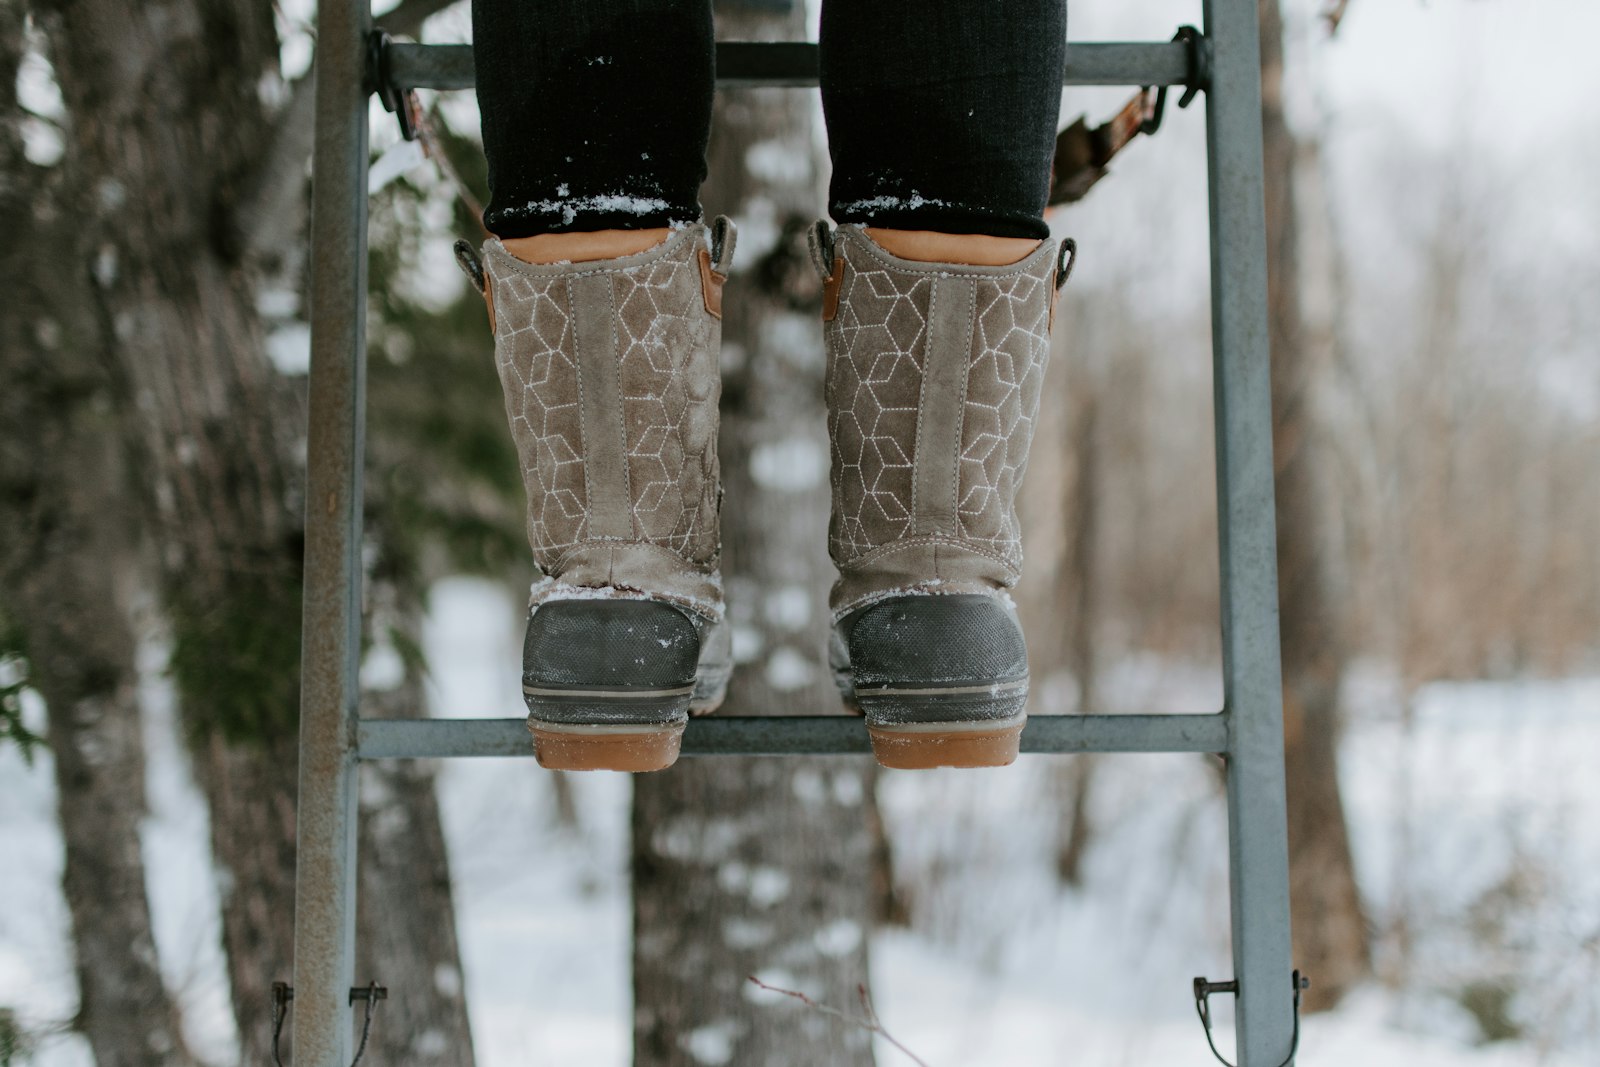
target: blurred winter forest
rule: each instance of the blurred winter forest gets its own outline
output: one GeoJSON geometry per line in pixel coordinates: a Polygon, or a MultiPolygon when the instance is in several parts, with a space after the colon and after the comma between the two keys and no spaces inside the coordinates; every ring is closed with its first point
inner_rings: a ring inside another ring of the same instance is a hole
{"type": "MultiPolygon", "coordinates": [[[[1261,0],[1282,608],[1296,962],[1313,976],[1300,1064],[1592,1065],[1600,1052],[1600,201],[1599,10],[1586,0],[1261,0]]],[[[291,977],[308,289],[306,251],[314,17],[311,0],[0,0],[0,896],[0,1067],[272,1063],[270,983],[291,977]]],[[[1200,756],[1027,757],[1005,772],[880,773],[860,760],[686,760],[662,775],[560,777],[517,759],[364,768],[358,978],[387,985],[366,1064],[873,1064],[983,1065],[1209,1063],[1187,981],[1229,976],[1226,831],[1220,768],[1200,756]]],[[[1218,710],[1220,687],[1203,101],[1132,144],[1088,196],[1050,220],[1083,251],[1056,320],[1055,352],[1025,494],[1027,573],[1016,594],[1030,634],[1035,714],[1218,710]]],[[[531,577],[518,476],[479,297],[456,274],[449,245],[478,237],[485,176],[472,93],[422,94],[424,139],[408,144],[373,102],[363,709],[373,715],[517,716],[521,604],[531,577]]],[[[838,706],[824,663],[827,492],[818,289],[805,262],[804,228],[825,209],[826,151],[815,93],[741,90],[720,94],[704,206],[740,224],[723,353],[724,561],[739,664],[730,709],[822,713],[838,706]]],[[[1071,3],[1072,40],[1161,40],[1202,17],[1198,0],[1071,3]]],[[[816,10],[775,0],[716,0],[723,39],[814,38],[816,10]]],[[[391,31],[433,43],[470,41],[468,4],[379,0],[391,31]]],[[[1114,114],[1127,90],[1068,90],[1061,121],[1114,114]]]]}

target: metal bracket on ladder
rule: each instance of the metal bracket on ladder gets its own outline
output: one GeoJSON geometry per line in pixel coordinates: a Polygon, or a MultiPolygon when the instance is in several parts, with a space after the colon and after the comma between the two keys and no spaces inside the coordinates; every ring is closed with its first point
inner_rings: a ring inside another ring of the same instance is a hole
{"type": "Polygon", "coordinates": [[[368,37],[367,71],[369,91],[375,93],[386,111],[396,115],[401,135],[406,142],[416,140],[418,136],[416,113],[418,106],[414,88],[397,83],[391,67],[391,57],[394,40],[386,30],[374,29],[368,37]]]}
{"type": "MultiPolygon", "coordinates": [[[[1203,35],[1193,25],[1184,25],[1175,33],[1173,41],[1184,44],[1187,50],[1188,66],[1188,76],[1184,84],[1184,91],[1178,101],[1179,109],[1187,109],[1201,91],[1208,89],[1210,84],[1210,53],[1203,35]]],[[[1140,133],[1151,135],[1159,131],[1164,117],[1168,86],[1162,86],[1157,89],[1151,115],[1148,120],[1141,124],[1140,133]]],[[[1144,86],[1143,91],[1148,93],[1152,87],[1144,86]]]]}
{"type": "MultiPolygon", "coordinates": [[[[1258,17],[1256,0],[1203,0],[1203,32],[1186,27],[1169,43],[1072,43],[1062,84],[1144,87],[1118,127],[1125,139],[1160,128],[1167,89],[1181,87],[1180,107],[1206,93],[1224,708],[1214,715],[1035,716],[1023,737],[1023,752],[1194,752],[1220,755],[1226,762],[1234,981],[1196,984],[1197,1007],[1210,1039],[1209,995],[1231,991],[1237,998],[1237,1057],[1241,1067],[1279,1067],[1291,1063],[1298,1047],[1301,978],[1284,990],[1280,976],[1291,967],[1271,432],[1258,17]]],[[[360,716],[359,684],[364,423],[368,94],[376,93],[409,140],[419,135],[414,89],[467,90],[475,85],[471,47],[399,43],[372,28],[369,0],[319,0],[312,228],[312,355],[309,381],[306,552],[294,987],[299,991],[294,1030],[297,1067],[346,1067],[351,1053],[348,1005],[365,998],[367,1031],[383,987],[353,987],[356,862],[353,831],[360,761],[381,758],[533,755],[523,724],[512,719],[386,720],[360,716]]],[[[685,756],[865,753],[866,731],[858,719],[805,715],[787,718],[715,717],[693,721],[683,739],[685,756]]],[[[816,86],[820,67],[817,45],[805,42],[719,42],[716,61],[718,87],[816,86]]],[[[293,988],[274,987],[274,1032],[282,1031],[293,988]]]]}

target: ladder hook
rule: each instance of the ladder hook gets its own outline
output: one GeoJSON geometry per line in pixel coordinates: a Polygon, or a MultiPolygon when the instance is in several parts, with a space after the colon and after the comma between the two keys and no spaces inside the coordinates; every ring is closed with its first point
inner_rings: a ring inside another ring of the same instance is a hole
{"type": "MultiPolygon", "coordinates": [[[[1212,1036],[1212,1023],[1209,1007],[1209,998],[1212,994],[1229,993],[1237,996],[1240,990],[1240,982],[1236,979],[1226,982],[1212,982],[1202,976],[1192,980],[1197,1012],[1203,1025],[1207,1042],[1214,1057],[1226,1067],[1235,1067],[1217,1049],[1212,1036]]],[[[1293,990],[1293,1029],[1291,1045],[1288,1055],[1277,1067],[1289,1067],[1295,1059],[1300,1041],[1300,1013],[1302,992],[1310,986],[1310,980],[1297,969],[1292,974],[1293,990]]]]}
{"type": "Polygon", "coordinates": [[[385,110],[396,115],[401,135],[405,141],[414,141],[419,137],[415,110],[417,106],[414,90],[395,84],[389,61],[392,36],[381,28],[370,31],[367,43],[367,91],[375,92],[385,110]]]}
{"type": "MultiPolygon", "coordinates": [[[[1187,71],[1184,86],[1184,91],[1178,102],[1180,109],[1187,109],[1200,91],[1208,86],[1209,77],[1203,52],[1205,39],[1198,29],[1190,24],[1179,28],[1172,40],[1186,44],[1187,71]]],[[[1156,90],[1154,102],[1148,113],[1140,123],[1139,132],[1147,136],[1154,135],[1161,127],[1166,107],[1169,86],[1163,85],[1156,90]]],[[[1144,86],[1143,93],[1148,97],[1152,87],[1144,86]]]]}

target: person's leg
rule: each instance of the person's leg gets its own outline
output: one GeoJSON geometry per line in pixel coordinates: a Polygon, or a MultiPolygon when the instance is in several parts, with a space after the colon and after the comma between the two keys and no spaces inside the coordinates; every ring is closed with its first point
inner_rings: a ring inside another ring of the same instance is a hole
{"type": "Polygon", "coordinates": [[[1044,220],[1065,56],[1066,0],[884,0],[824,3],[820,32],[822,95],[833,165],[829,210],[836,222],[882,228],[1039,240],[1050,236],[1044,220]]]}
{"type": "Polygon", "coordinates": [[[527,532],[540,575],[532,590],[523,664],[524,695],[539,761],[557,769],[653,770],[672,763],[689,709],[708,710],[720,701],[730,663],[719,578],[717,439],[721,284],[734,248],[731,225],[699,223],[698,185],[704,176],[714,65],[709,0],[474,0],[475,57],[492,196],[481,263],[467,245],[457,252],[489,302],[498,366],[528,499],[527,532]]]}
{"type": "Polygon", "coordinates": [[[474,59],[491,196],[484,220],[486,228],[501,239],[584,231],[653,229],[699,220],[699,187],[706,175],[705,153],[711,121],[715,57],[710,0],[473,0],[474,59]]]}
{"type": "Polygon", "coordinates": [[[1044,218],[1065,51],[1065,0],[904,0],[850,3],[824,5],[821,42],[823,98],[834,165],[830,207],[839,229],[818,228],[813,250],[826,283],[824,307],[833,492],[830,550],[841,574],[830,597],[836,624],[830,656],[843,692],[867,717],[876,755],[886,766],[990,766],[1011,762],[1018,749],[1028,685],[1025,642],[1006,591],[1020,576],[1021,544],[1015,505],[1037,414],[1059,267],[1044,218]]]}

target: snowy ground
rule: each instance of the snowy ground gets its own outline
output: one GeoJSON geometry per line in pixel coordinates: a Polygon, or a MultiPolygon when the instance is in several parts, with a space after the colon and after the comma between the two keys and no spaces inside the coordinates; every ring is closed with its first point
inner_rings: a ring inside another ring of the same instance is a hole
{"type": "MultiPolygon", "coordinates": [[[[1600,680],[1435,686],[1423,692],[1409,725],[1391,709],[1381,677],[1352,685],[1352,728],[1344,746],[1347,798],[1383,971],[1401,985],[1399,992],[1375,983],[1305,1027],[1302,1067],[1360,1064],[1376,1067],[1573,1067],[1600,1059],[1600,831],[1592,817],[1600,808],[1600,680]],[[1460,993],[1476,983],[1505,989],[1510,1013],[1526,1027],[1522,1039],[1485,1045],[1460,993]],[[1402,960],[1389,933],[1402,905],[1412,918],[1411,955],[1402,960]]],[[[1049,794],[1058,765],[1030,758],[1008,772],[888,775],[883,798],[902,876],[917,885],[918,929],[880,934],[872,944],[874,997],[887,1029],[932,1065],[1210,1064],[1187,991],[1192,975],[1228,975],[1224,821],[1213,770],[1199,757],[1108,757],[1099,762],[1093,812],[1097,833],[1081,890],[1061,891],[1051,875],[1049,794]]],[[[577,782],[582,834],[555,830],[548,779],[526,759],[447,764],[440,777],[480,1064],[626,1064],[629,1039],[625,857],[627,781],[619,776],[586,776],[577,782]]],[[[227,1063],[230,1040],[202,808],[187,779],[158,678],[149,685],[151,818],[144,829],[164,969],[183,996],[196,1046],[215,1064],[227,1063]]],[[[0,767],[0,1001],[35,1022],[69,1017],[74,1001],[48,756],[30,771],[7,749],[0,767]]],[[[428,639],[438,707],[463,716],[517,714],[515,605],[485,583],[452,581],[440,587],[428,639]]],[[[1206,709],[1217,700],[1208,674],[1133,661],[1116,671],[1110,689],[1125,706],[1206,709]]],[[[88,1065],[82,1042],[59,1037],[37,1059],[45,1067],[88,1065]]],[[[880,1064],[909,1062],[883,1045],[880,1064]]]]}

